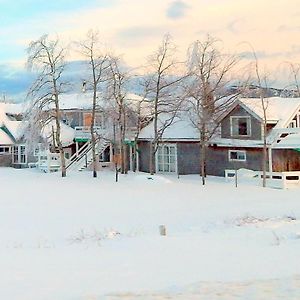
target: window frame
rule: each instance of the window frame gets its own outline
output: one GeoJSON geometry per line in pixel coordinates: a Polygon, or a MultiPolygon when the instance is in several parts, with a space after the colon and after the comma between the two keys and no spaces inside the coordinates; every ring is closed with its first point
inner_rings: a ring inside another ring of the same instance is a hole
{"type": "Polygon", "coordinates": [[[177,144],[173,143],[163,143],[158,145],[158,148],[156,152],[156,158],[155,156],[156,165],[155,163],[156,169],[156,173],[176,174],[178,173],[177,156],[177,144]],[[170,171],[171,169],[171,164],[173,164],[171,161],[171,156],[174,157],[174,167],[175,165],[174,171],[170,171]],[[170,147],[174,148],[174,153],[172,156],[170,153],[170,147]],[[165,148],[168,148],[169,152],[168,155],[165,155],[165,148]],[[160,166],[162,166],[162,170],[160,170],[160,166]],[[166,166],[168,166],[168,170],[166,170],[166,166]],[[161,160],[159,162],[159,156],[161,160]],[[160,148],[161,150],[162,148],[161,153],[160,152],[160,148]],[[168,158],[166,161],[166,157],[168,158]]]}
{"type": "Polygon", "coordinates": [[[27,152],[26,145],[24,144],[20,144],[18,145],[14,145],[12,148],[12,154],[11,152],[12,158],[12,163],[15,164],[26,165],[27,163],[27,152]]]}
{"type": "Polygon", "coordinates": [[[228,160],[231,161],[236,162],[234,161],[243,162],[247,161],[247,155],[246,150],[228,150],[228,160]],[[236,152],[237,154],[237,159],[232,159],[231,157],[231,153],[234,153],[232,152],[236,152]],[[244,159],[239,159],[238,157],[239,157],[238,153],[242,153],[243,153],[244,157],[244,159]]]}
{"type": "Polygon", "coordinates": [[[3,149],[4,151],[0,151],[0,155],[7,155],[11,154],[11,146],[4,145],[0,145],[0,149],[3,149]],[[8,151],[5,151],[4,149],[8,149],[8,151]]]}
{"type": "Polygon", "coordinates": [[[251,116],[230,116],[230,131],[231,137],[250,137],[252,133],[251,122],[251,116]],[[247,127],[247,135],[234,134],[233,129],[233,120],[236,119],[247,119],[247,126],[249,125],[249,128],[247,127]]]}

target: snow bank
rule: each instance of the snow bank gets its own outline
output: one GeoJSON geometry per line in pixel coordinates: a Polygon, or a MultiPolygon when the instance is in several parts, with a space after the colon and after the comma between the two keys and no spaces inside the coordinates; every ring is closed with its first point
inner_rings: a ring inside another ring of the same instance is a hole
{"type": "MultiPolygon", "coordinates": [[[[197,286],[210,283],[215,286],[238,286],[247,282],[258,282],[276,280],[280,284],[299,276],[300,228],[300,212],[299,189],[289,190],[275,190],[240,184],[238,188],[220,178],[208,178],[208,184],[203,187],[199,176],[152,176],[145,174],[120,175],[120,182],[114,182],[114,173],[108,171],[99,173],[99,177],[95,179],[90,172],[69,173],[67,178],[60,178],[59,174],[42,174],[34,170],[19,170],[0,168],[1,188],[0,209],[0,261],[1,267],[0,298],[14,300],[28,299],[33,300],[63,300],[112,299],[111,294],[157,295],[182,290],[183,299],[188,299],[190,285],[197,286]],[[159,225],[166,225],[167,236],[159,236],[159,225]]],[[[286,289],[282,297],[289,300],[293,295],[290,289],[286,289]]],[[[295,299],[300,295],[298,290],[295,299]]],[[[247,299],[242,294],[241,299],[247,299]]]]}

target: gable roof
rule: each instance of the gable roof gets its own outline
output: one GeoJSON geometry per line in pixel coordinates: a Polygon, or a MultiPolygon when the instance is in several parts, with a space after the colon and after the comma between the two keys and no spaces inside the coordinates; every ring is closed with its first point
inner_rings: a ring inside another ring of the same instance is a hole
{"type": "MultiPolygon", "coordinates": [[[[275,128],[283,128],[287,127],[290,121],[294,116],[300,109],[300,98],[290,98],[273,97],[269,98],[265,98],[264,100],[267,107],[266,112],[266,119],[268,123],[276,124],[275,128]]],[[[247,112],[262,122],[264,118],[264,113],[262,108],[261,99],[259,98],[241,98],[235,102],[220,118],[220,121],[230,114],[234,108],[239,105],[244,108],[247,112]]]]}
{"type": "Polygon", "coordinates": [[[0,128],[1,126],[0,135],[0,144],[5,145],[9,145],[14,143],[23,136],[23,134],[24,122],[20,121],[11,120],[8,116],[7,114],[18,114],[22,113],[24,108],[22,104],[0,103],[0,128]]]}
{"type": "MultiPolygon", "coordinates": [[[[165,130],[162,137],[163,140],[199,140],[199,133],[197,129],[193,125],[186,115],[180,115],[182,116],[175,117],[173,123],[168,127],[165,130]]],[[[154,122],[152,121],[141,130],[138,139],[141,140],[150,140],[154,138],[154,122]]],[[[170,117],[166,114],[162,114],[159,116],[158,127],[162,127],[162,124],[170,117]]]]}

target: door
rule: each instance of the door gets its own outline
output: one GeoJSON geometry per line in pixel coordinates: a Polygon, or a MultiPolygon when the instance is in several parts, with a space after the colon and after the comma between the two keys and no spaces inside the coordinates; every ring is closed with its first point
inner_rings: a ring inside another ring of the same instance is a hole
{"type": "Polygon", "coordinates": [[[177,173],[177,149],[176,144],[161,144],[163,145],[159,145],[156,156],[156,168],[157,172],[164,173],[177,173]]]}

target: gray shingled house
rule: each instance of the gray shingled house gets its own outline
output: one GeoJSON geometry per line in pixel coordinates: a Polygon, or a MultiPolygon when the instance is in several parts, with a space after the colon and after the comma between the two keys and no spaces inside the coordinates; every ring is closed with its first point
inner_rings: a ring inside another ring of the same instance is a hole
{"type": "MultiPolygon", "coordinates": [[[[224,176],[226,169],[244,168],[258,171],[262,169],[263,129],[263,112],[260,99],[242,99],[234,102],[219,119],[220,124],[218,132],[209,142],[207,157],[206,171],[208,175],[224,176]]],[[[300,98],[284,98],[274,97],[265,99],[267,106],[266,112],[268,156],[268,170],[277,172],[286,171],[300,171],[300,98]]],[[[165,132],[156,155],[156,173],[195,174],[200,173],[200,150],[198,132],[185,117],[176,120],[165,132]]],[[[150,144],[153,134],[153,124],[151,123],[141,131],[138,139],[139,153],[139,171],[149,172],[149,154],[150,144]]]]}

